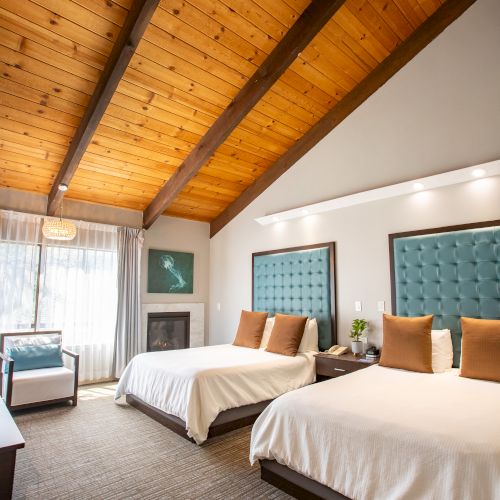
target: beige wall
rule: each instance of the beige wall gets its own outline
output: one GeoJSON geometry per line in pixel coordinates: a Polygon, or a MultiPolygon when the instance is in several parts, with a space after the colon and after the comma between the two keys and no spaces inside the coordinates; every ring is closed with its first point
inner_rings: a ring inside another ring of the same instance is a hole
{"type": "Polygon", "coordinates": [[[209,225],[205,223],[185,220],[176,218],[161,216],[146,233],[145,238],[142,259],[142,266],[141,293],[142,303],[188,303],[197,302],[205,304],[205,333],[208,333],[208,303],[209,285],[208,281],[209,271],[209,225]],[[169,294],[147,293],[147,265],[148,251],[150,249],[182,251],[194,253],[194,273],[193,294],[169,294]]]}
{"type": "Polygon", "coordinates": [[[363,205],[289,222],[260,227],[253,219],[263,215],[371,188],[500,158],[500,93],[499,89],[500,75],[500,3],[496,0],[479,0],[459,19],[244,211],[211,240],[210,265],[210,343],[226,342],[233,338],[241,308],[251,308],[251,252],[328,241],[337,243],[337,306],[340,341],[347,344],[349,327],[353,318],[365,316],[371,323],[371,340],[377,344],[381,341],[380,322],[377,301],[385,301],[386,309],[390,309],[388,233],[500,218],[500,178],[484,179],[461,185],[363,205]],[[356,299],[363,302],[363,310],[360,314],[353,310],[356,299]]]}
{"type": "MultiPolygon", "coordinates": [[[[132,227],[141,227],[142,223],[142,213],[138,211],[70,200],[64,200],[64,216],[69,218],[94,222],[132,227]]],[[[12,189],[0,188],[0,208],[4,209],[37,214],[45,214],[47,205],[47,196],[12,189]]]]}

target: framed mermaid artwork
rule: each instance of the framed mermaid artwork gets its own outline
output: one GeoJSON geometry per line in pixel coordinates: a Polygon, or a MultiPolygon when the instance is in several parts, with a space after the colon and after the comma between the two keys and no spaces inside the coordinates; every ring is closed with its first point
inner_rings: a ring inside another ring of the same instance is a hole
{"type": "Polygon", "coordinates": [[[190,253],[164,250],[149,249],[148,260],[148,278],[147,293],[193,294],[194,257],[194,253],[190,253]]]}

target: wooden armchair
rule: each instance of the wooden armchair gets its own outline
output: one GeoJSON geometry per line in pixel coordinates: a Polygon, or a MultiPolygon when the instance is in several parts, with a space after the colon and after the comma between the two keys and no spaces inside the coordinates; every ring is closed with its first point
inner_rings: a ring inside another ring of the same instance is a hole
{"type": "MultiPolygon", "coordinates": [[[[16,371],[16,361],[5,352],[12,348],[35,348],[50,345],[61,345],[62,331],[44,331],[42,332],[21,332],[0,334],[0,394],[9,410],[15,410],[61,402],[72,401],[73,406],[77,405],[78,374],[79,368],[79,355],[63,348],[62,354],[71,357],[73,361],[73,370],[62,365],[58,366],[36,366],[36,360],[32,367],[27,370],[26,366],[16,371]]],[[[21,366],[20,357],[17,363],[21,366]]]]}

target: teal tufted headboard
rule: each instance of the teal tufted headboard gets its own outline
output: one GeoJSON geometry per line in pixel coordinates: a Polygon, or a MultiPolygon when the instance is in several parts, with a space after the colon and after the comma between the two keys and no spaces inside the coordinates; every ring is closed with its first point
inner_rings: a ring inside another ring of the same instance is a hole
{"type": "Polygon", "coordinates": [[[301,315],[318,318],[319,346],[321,350],[327,349],[336,342],[335,306],[335,243],[320,244],[254,253],[252,257],[253,277],[252,284],[252,309],[258,311],[268,311],[272,317],[276,313],[301,315]]]}
{"type": "Polygon", "coordinates": [[[493,319],[500,319],[500,221],[488,222],[390,235],[392,302],[393,313],[402,316],[419,316],[434,313],[433,329],[449,328],[452,334],[454,353],[454,366],[460,366],[461,333],[460,316],[493,319]]]}

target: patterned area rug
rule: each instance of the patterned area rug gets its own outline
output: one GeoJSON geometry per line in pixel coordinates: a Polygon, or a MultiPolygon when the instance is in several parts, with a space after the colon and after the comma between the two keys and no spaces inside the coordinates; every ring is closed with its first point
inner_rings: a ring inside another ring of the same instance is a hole
{"type": "Polygon", "coordinates": [[[114,384],[87,387],[81,390],[78,406],[55,406],[17,413],[15,419],[26,442],[26,447],[18,451],[13,499],[205,499],[287,499],[291,498],[260,479],[259,466],[251,467],[248,461],[250,426],[213,439],[199,447],[182,438],[125,403],[118,405],[113,402],[114,384]]]}

